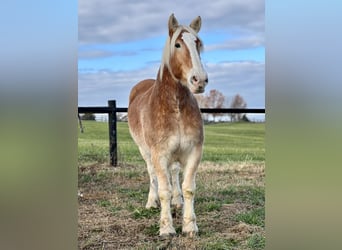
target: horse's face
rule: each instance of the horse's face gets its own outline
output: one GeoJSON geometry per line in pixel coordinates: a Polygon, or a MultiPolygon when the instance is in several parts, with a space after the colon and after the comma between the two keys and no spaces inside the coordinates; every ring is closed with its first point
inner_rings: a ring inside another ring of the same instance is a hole
{"type": "Polygon", "coordinates": [[[181,83],[189,88],[191,92],[196,93],[203,93],[208,82],[208,77],[206,71],[205,71],[201,62],[200,53],[203,47],[202,43],[197,34],[200,28],[201,22],[200,16],[191,23],[190,28],[188,27],[179,26],[173,15],[171,15],[169,22],[169,31],[170,37],[171,55],[169,65],[170,65],[170,69],[173,74],[181,83]]]}

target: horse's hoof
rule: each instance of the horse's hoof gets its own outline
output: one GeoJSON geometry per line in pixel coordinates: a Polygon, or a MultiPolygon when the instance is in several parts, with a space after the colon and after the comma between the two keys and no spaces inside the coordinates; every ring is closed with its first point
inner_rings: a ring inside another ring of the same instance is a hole
{"type": "Polygon", "coordinates": [[[156,209],[160,207],[158,203],[156,202],[151,203],[153,202],[149,203],[147,203],[145,207],[147,209],[156,209]]]}
{"type": "Polygon", "coordinates": [[[199,233],[195,231],[191,231],[189,232],[185,232],[181,233],[183,234],[183,236],[190,238],[195,238],[198,234],[199,233]]]}
{"type": "Polygon", "coordinates": [[[160,239],[160,240],[164,241],[165,240],[169,240],[176,236],[176,233],[170,233],[166,234],[161,234],[159,235],[160,239]]]}
{"type": "Polygon", "coordinates": [[[161,238],[171,238],[176,235],[176,232],[174,228],[172,227],[174,226],[169,225],[161,228],[160,229],[160,234],[159,234],[161,238]]]}

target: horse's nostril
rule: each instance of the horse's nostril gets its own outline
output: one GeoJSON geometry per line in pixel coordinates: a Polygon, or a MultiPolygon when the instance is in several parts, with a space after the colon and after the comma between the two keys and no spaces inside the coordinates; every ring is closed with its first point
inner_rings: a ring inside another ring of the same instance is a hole
{"type": "Polygon", "coordinates": [[[208,78],[207,79],[206,77],[205,82],[208,83],[208,78]]]}
{"type": "Polygon", "coordinates": [[[198,81],[197,77],[195,76],[193,76],[192,79],[193,83],[197,83],[198,81]]]}

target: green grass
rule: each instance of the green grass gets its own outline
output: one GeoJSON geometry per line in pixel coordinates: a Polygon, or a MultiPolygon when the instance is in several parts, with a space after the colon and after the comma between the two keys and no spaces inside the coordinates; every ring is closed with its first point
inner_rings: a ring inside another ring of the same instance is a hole
{"type": "Polygon", "coordinates": [[[80,184],[87,183],[91,183],[91,182],[95,183],[99,183],[103,182],[106,177],[106,173],[104,172],[99,172],[95,174],[88,174],[90,173],[84,174],[79,176],[79,182],[80,184]]]}
{"type": "Polygon", "coordinates": [[[102,207],[110,207],[111,205],[110,201],[106,200],[100,200],[99,202],[98,200],[98,205],[102,207]]]}
{"type": "Polygon", "coordinates": [[[144,229],[144,232],[146,235],[151,237],[152,236],[158,235],[159,231],[159,226],[158,224],[154,224],[150,226],[149,226],[144,229]]]}
{"type": "Polygon", "coordinates": [[[135,219],[150,218],[154,217],[158,217],[160,210],[155,208],[147,209],[143,207],[142,208],[138,208],[134,209],[133,214],[133,218],[135,219]]]}
{"type": "Polygon", "coordinates": [[[221,190],[217,193],[222,197],[230,197],[228,198],[230,199],[223,201],[227,203],[242,202],[248,203],[257,206],[263,206],[265,202],[264,192],[265,193],[264,187],[242,186],[233,186],[228,189],[221,190]]]}
{"type": "Polygon", "coordinates": [[[204,243],[203,249],[221,250],[225,250],[236,249],[237,242],[233,239],[218,239],[212,242],[207,242],[205,245],[204,243]]]}
{"type": "Polygon", "coordinates": [[[203,157],[203,161],[217,162],[256,161],[265,161],[265,147],[264,143],[265,129],[265,123],[220,123],[216,124],[205,125],[205,139],[203,157]]]}
{"type": "Polygon", "coordinates": [[[254,235],[248,239],[247,246],[251,249],[259,250],[264,249],[265,249],[265,237],[264,237],[260,235],[256,234],[254,235]]]}
{"type": "Polygon", "coordinates": [[[178,235],[170,242],[159,239],[159,223],[160,209],[145,209],[149,185],[147,170],[138,150],[129,133],[127,123],[118,121],[117,128],[119,167],[115,168],[108,166],[109,158],[108,124],[102,122],[84,121],[85,133],[79,133],[78,145],[79,153],[79,188],[85,196],[79,200],[79,241],[80,246],[97,249],[102,247],[107,249],[239,249],[243,250],[252,249],[265,249],[265,191],[264,180],[265,150],[264,146],[265,124],[261,123],[226,123],[205,125],[205,139],[202,163],[196,178],[196,185],[195,208],[199,230],[199,236],[193,240],[181,235],[182,227],[181,211],[173,211],[174,226],[178,235]]]}
{"type": "Polygon", "coordinates": [[[259,208],[257,208],[250,211],[246,213],[241,213],[237,215],[236,215],[235,219],[238,221],[241,221],[247,224],[260,226],[263,227],[264,227],[265,214],[265,211],[263,207],[259,208]]]}
{"type": "MultiPolygon", "coordinates": [[[[265,133],[265,123],[220,123],[218,124],[211,124],[205,125],[205,140],[202,161],[221,163],[234,162],[263,162],[265,159],[265,145],[264,141],[265,133]]],[[[79,132],[78,143],[78,159],[80,163],[103,163],[109,161],[109,153],[108,124],[104,122],[87,121],[83,121],[84,133],[79,132]]],[[[144,162],[140,155],[138,148],[133,141],[129,133],[127,122],[117,122],[118,159],[119,163],[144,165],[144,162]]]]}

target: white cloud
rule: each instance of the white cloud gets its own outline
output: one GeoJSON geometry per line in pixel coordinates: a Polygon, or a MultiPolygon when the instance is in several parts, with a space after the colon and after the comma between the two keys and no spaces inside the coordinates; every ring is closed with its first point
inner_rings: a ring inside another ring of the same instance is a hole
{"type": "MultiPolygon", "coordinates": [[[[209,83],[206,91],[208,92],[212,89],[216,89],[223,93],[228,99],[236,94],[240,94],[246,101],[249,107],[264,107],[265,103],[264,96],[265,83],[264,68],[264,63],[249,61],[251,62],[226,62],[215,64],[210,63],[206,65],[209,78],[209,83]]],[[[133,71],[120,71],[116,72],[110,71],[103,71],[92,73],[79,74],[79,106],[90,105],[106,105],[106,101],[110,99],[117,99],[117,106],[126,107],[128,104],[128,98],[130,90],[135,84],[144,79],[151,78],[155,78],[159,65],[155,64],[146,68],[133,71]]]]}
{"type": "Polygon", "coordinates": [[[133,56],[137,54],[137,52],[133,51],[110,51],[103,49],[104,50],[98,49],[90,49],[86,50],[80,50],[78,53],[78,58],[81,59],[94,59],[111,57],[116,56],[133,56]]]}
{"type": "Polygon", "coordinates": [[[79,0],[79,40],[81,44],[88,43],[106,43],[123,42],[142,38],[147,38],[166,34],[167,21],[170,14],[174,12],[180,23],[189,24],[198,14],[203,18],[202,29],[205,32],[219,29],[231,32],[234,31],[250,33],[263,33],[264,29],[264,0],[251,0],[247,1],[233,0],[228,1],[224,0],[209,1],[205,0],[190,0],[186,1],[182,0],[166,1],[155,0],[143,1],[107,0],[79,0]]]}
{"type": "Polygon", "coordinates": [[[249,61],[242,61],[240,62],[234,62],[210,63],[206,65],[209,78],[209,83],[207,89],[216,89],[223,93],[227,97],[231,97],[236,94],[240,94],[244,98],[248,105],[248,107],[265,107],[264,93],[265,89],[265,65],[264,63],[249,61]]]}
{"type": "Polygon", "coordinates": [[[236,39],[225,41],[221,43],[207,45],[205,48],[206,53],[207,52],[215,50],[227,50],[225,49],[232,50],[240,50],[252,48],[260,47],[264,46],[264,37],[262,36],[247,36],[249,37],[244,37],[236,39]]]}
{"type": "Polygon", "coordinates": [[[78,86],[79,90],[79,106],[106,105],[107,100],[113,99],[117,99],[117,105],[123,107],[127,107],[128,103],[129,92],[134,85],[140,81],[144,79],[151,78],[155,78],[157,74],[158,64],[150,67],[132,71],[110,71],[106,70],[97,72],[91,72],[79,74],[79,82],[78,86]]]}

